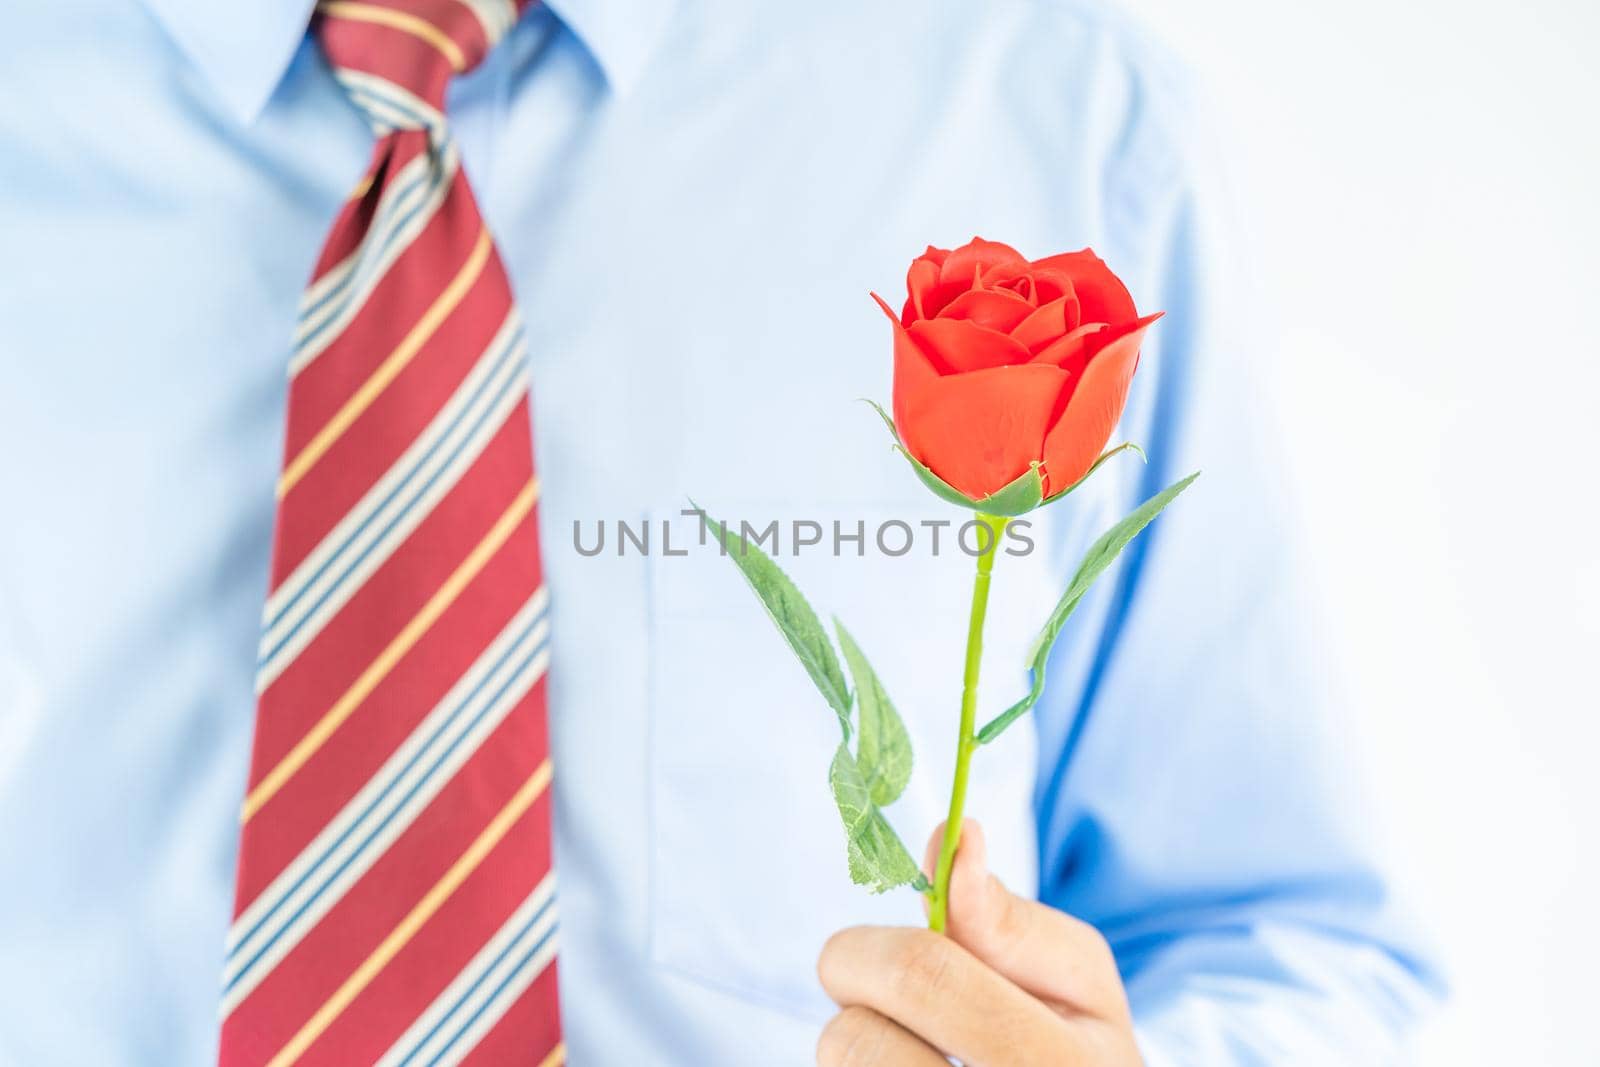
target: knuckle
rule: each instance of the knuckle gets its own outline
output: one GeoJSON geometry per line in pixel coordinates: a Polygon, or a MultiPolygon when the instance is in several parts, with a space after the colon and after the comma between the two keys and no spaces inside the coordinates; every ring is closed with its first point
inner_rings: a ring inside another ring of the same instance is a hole
{"type": "Polygon", "coordinates": [[[1109,942],[1099,929],[1091,924],[1083,923],[1082,927],[1085,949],[1102,968],[1116,969],[1115,954],[1109,942]]]}
{"type": "Polygon", "coordinates": [[[1092,924],[1080,923],[1080,934],[1081,950],[1090,974],[1100,983],[1107,984],[1120,991],[1121,987],[1120,971],[1115,953],[1106,937],[1092,924]]]}
{"type": "Polygon", "coordinates": [[[846,939],[851,935],[851,930],[840,930],[829,936],[825,942],[818,956],[816,968],[819,980],[825,987],[829,986],[845,946],[846,939]]]}
{"type": "Polygon", "coordinates": [[[901,992],[916,1004],[940,999],[949,993],[954,983],[957,959],[952,943],[944,936],[921,930],[915,936],[908,938],[897,954],[897,980],[901,992]]]}
{"type": "Polygon", "coordinates": [[[872,1067],[883,1062],[885,1031],[881,1019],[869,1009],[858,1006],[848,1006],[835,1015],[825,1026],[819,1038],[816,1056],[818,1067],[872,1067]]]}
{"type": "Polygon", "coordinates": [[[1004,903],[999,907],[989,934],[990,944],[1006,952],[1020,947],[1028,940],[1029,928],[1029,918],[1020,900],[1006,891],[1000,896],[1004,903]]]}

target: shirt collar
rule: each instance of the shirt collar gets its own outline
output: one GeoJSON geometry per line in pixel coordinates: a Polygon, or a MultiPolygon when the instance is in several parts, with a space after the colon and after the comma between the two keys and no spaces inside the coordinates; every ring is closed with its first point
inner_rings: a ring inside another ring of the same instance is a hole
{"type": "Polygon", "coordinates": [[[288,68],[309,23],[314,0],[248,0],[242,3],[229,3],[218,0],[144,0],[172,38],[211,85],[229,111],[247,125],[260,113],[288,68]]]}
{"type": "Polygon", "coordinates": [[[638,82],[666,30],[679,0],[545,0],[545,4],[594,56],[613,92],[624,96],[638,82]]]}
{"type": "MultiPolygon", "coordinates": [[[[308,27],[315,0],[250,0],[244,3],[225,3],[218,0],[145,0],[146,4],[189,59],[207,79],[226,107],[242,123],[249,124],[259,115],[284,76],[308,27]]],[[[667,26],[675,0],[548,0],[547,5],[591,53],[614,92],[625,94],[637,82],[667,26]]]]}

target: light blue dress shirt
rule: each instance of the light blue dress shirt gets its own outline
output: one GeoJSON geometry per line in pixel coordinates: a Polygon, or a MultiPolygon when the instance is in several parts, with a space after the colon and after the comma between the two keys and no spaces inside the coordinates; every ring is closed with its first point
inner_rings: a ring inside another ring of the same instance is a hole
{"type": "MultiPolygon", "coordinates": [[[[528,320],[546,564],[554,614],[552,697],[565,1025],[573,1064],[807,1064],[828,1006],[812,970],[825,935],[853,922],[920,922],[911,892],[872,898],[847,883],[842,835],[824,782],[837,727],[727,561],[698,546],[679,512],[687,493],[725,517],[822,523],[824,545],[782,558],[811,599],[848,622],[906,715],[918,749],[915,782],[890,815],[919,855],[948,790],[970,562],[949,540],[890,557],[872,542],[881,523],[961,518],[920,488],[856,396],[889,396],[889,332],[866,290],[897,296],[912,255],[982,233],[1036,256],[1092,244],[1128,281],[1142,308],[1163,308],[1119,436],[1145,443],[1151,463],[1120,458],[1071,501],[1034,516],[1035,552],[999,561],[983,697],[992,714],[1022,691],[1025,647],[1090,538],[1143,497],[1196,466],[1207,472],[1086,600],[1060,645],[1038,714],[977,757],[970,810],[988,826],[994,866],[1011,883],[1099,925],[1117,951],[1150,1065],[1391,1063],[1432,981],[1369,854],[1371,826],[1351,792],[1334,675],[1297,588],[1291,504],[1272,466],[1253,310],[1190,85],[1118,15],[1089,2],[751,4],[745,0],[551,0],[451,92],[451,122],[528,320]],[[616,552],[616,521],[653,524],[652,553],[616,552]],[[592,558],[574,547],[574,523],[590,546],[603,520],[613,540],[592,558]]],[[[367,164],[371,135],[305,37],[307,1],[91,0],[10,5],[0,60],[0,1065],[206,1065],[215,1055],[217,997],[253,711],[252,677],[280,452],[288,346],[301,289],[337,208],[367,164]]]]}

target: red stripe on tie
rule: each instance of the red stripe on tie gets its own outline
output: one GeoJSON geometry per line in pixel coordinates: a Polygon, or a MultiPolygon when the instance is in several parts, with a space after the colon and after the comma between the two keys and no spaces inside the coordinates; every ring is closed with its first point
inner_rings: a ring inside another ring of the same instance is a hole
{"type": "MultiPolygon", "coordinates": [[[[402,1034],[411,1020],[424,1012],[510,918],[528,895],[527,883],[536,884],[551,867],[547,840],[539,831],[539,821],[548,817],[548,790],[482,864],[315,1045],[302,1062],[307,1067],[332,1067],[375,1062],[402,1034]]],[[[453,1019],[448,1029],[453,1033],[458,1024],[453,1019]]]]}
{"type": "MultiPolygon", "coordinates": [[[[424,228],[369,291],[352,318],[332,336],[329,345],[297,374],[291,384],[291,409],[285,439],[285,460],[295,457],[390,356],[468,262],[482,231],[462,216],[453,200],[470,197],[464,176],[458,171],[446,196],[424,228]]],[[[479,285],[493,284],[493,276],[480,278],[479,285]]],[[[508,290],[499,296],[510,307],[508,290]]]]}
{"type": "MultiPolygon", "coordinates": [[[[304,849],[439,702],[525,602],[536,533],[532,518],[523,524],[431,630],[374,691],[252,817],[244,829],[250,840],[250,863],[241,867],[239,886],[244,908],[304,849]]],[[[263,758],[252,784],[258,783],[338,698],[338,694],[305,708],[286,706],[284,719],[294,718],[302,728],[292,734],[286,722],[276,759],[263,758]]]]}
{"type": "Polygon", "coordinates": [[[546,969],[515,1001],[461,1062],[461,1067],[503,1067],[507,1064],[527,1064],[531,1067],[541,1066],[560,1040],[557,964],[553,959],[546,969]]]}
{"type": "Polygon", "coordinates": [[[496,277],[483,279],[467,295],[418,353],[355,419],[289,492],[279,509],[284,512],[274,553],[272,589],[276,591],[322,540],[411,447],[459,387],[503,325],[511,308],[497,270],[496,277]]]}
{"type": "Polygon", "coordinates": [[[338,49],[338,69],[375,75],[403,88],[438,111],[443,111],[446,88],[454,72],[449,58],[436,47],[417,35],[390,26],[325,15],[320,20],[319,32],[325,49],[338,49]]]}
{"type": "Polygon", "coordinates": [[[365,186],[363,194],[346,200],[342,206],[312,274],[313,285],[356,250],[366,234],[389,176],[401,169],[414,158],[427,150],[427,135],[418,131],[398,131],[375,146],[373,156],[361,179],[365,186]]]}
{"type": "MultiPolygon", "coordinates": [[[[349,690],[434,598],[439,588],[461,567],[499,519],[512,495],[498,487],[494,463],[517,449],[518,427],[509,422],[494,439],[483,463],[476,464],[458,485],[310,642],[260,698],[260,716],[251,785],[280,760],[336,701],[349,690]]],[[[532,546],[522,545],[526,558],[515,578],[533,580],[532,546]]],[[[399,663],[415,654],[446,620],[440,616],[399,663]]],[[[524,519],[507,543],[527,537],[524,519]]],[[[485,570],[497,563],[504,548],[485,565],[485,570]]],[[[466,597],[476,580],[459,594],[466,597]]]]}
{"type": "MultiPolygon", "coordinates": [[[[224,1027],[225,1043],[230,1031],[258,1038],[275,1053],[346,982],[447,872],[528,778],[543,757],[534,758],[542,743],[542,690],[519,706],[411,826],[231,1014],[224,1027]]],[[[520,829],[547,821],[550,801],[548,789],[455,892],[469,893],[465,910],[441,907],[417,935],[434,925],[450,934],[475,953],[549,868],[548,842],[520,829]],[[499,901],[469,894],[477,882],[500,894],[499,901]]],[[[393,1023],[379,1039],[387,1047],[420,1011],[391,1010],[393,1023]]],[[[453,973],[412,979],[428,983],[416,998],[430,1000],[453,978],[453,973]]]]}
{"type": "MultiPolygon", "coordinates": [[[[439,588],[457,572],[490,533],[512,495],[497,484],[496,465],[514,458],[525,439],[513,418],[498,430],[482,456],[418,526],[314,634],[311,622],[305,623],[307,642],[260,697],[261,720],[257,733],[256,765],[276,762],[335,700],[339,699],[434,600],[439,588]]],[[[534,552],[529,550],[527,565],[534,569],[534,552]]]]}
{"type": "Polygon", "coordinates": [[[488,51],[489,45],[480,22],[467,5],[459,0],[442,4],[435,0],[369,0],[386,8],[411,14],[435,26],[451,39],[466,57],[469,65],[476,65],[488,51]]]}

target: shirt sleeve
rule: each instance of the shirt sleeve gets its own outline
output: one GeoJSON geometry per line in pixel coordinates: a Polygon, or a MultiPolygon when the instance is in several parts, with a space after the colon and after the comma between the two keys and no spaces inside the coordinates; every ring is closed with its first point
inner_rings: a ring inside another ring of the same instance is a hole
{"type": "MultiPolygon", "coordinates": [[[[1410,1024],[1437,986],[1373,854],[1374,825],[1361,804],[1350,743],[1339,719],[1339,679],[1296,556],[1295,509],[1282,469],[1263,372],[1278,353],[1261,342],[1263,316],[1246,280],[1253,275],[1206,132],[1192,118],[1191,92],[1151,80],[1128,92],[1130,119],[1104,175],[1105,257],[1127,279],[1143,310],[1161,309],[1118,436],[1144,444],[1150,462],[1120,456],[1097,475],[1113,482],[1102,525],[1197,468],[1204,475],[1135,542],[1080,607],[1050,661],[1046,694],[1035,720],[1041,744],[1038,793],[1042,900],[1096,924],[1110,941],[1124,976],[1149,1066],[1382,1064],[1400,1061],[1410,1024]]],[[[1066,538],[1054,539],[1067,569],[1066,538]]]]}

